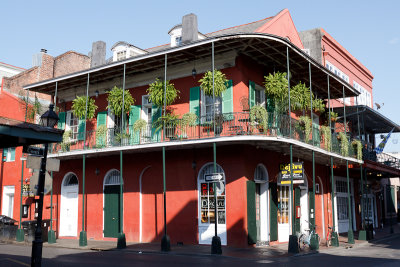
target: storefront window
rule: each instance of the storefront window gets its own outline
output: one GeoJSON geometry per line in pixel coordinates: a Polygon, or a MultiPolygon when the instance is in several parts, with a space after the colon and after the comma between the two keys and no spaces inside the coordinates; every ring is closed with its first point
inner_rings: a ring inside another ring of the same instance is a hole
{"type": "MultiPolygon", "coordinates": [[[[214,168],[213,164],[209,164],[203,168],[199,176],[200,214],[201,218],[200,222],[203,224],[211,224],[215,223],[215,206],[214,187],[212,182],[205,181],[205,175],[213,173],[214,168]]],[[[218,224],[225,224],[225,181],[221,181],[216,183],[217,198],[217,220],[218,224]]],[[[217,173],[223,173],[222,167],[217,166],[217,173]]]]}

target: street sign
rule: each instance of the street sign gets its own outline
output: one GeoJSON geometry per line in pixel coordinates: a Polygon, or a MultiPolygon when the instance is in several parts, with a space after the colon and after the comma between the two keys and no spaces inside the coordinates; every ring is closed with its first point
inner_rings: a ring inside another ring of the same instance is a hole
{"type": "Polygon", "coordinates": [[[206,174],[205,177],[205,181],[210,182],[214,182],[222,180],[224,178],[224,174],[222,173],[214,173],[210,174],[206,174]]]}
{"type": "Polygon", "coordinates": [[[292,166],[292,168],[290,168],[290,164],[280,164],[279,168],[280,172],[278,178],[278,185],[290,185],[291,183],[291,176],[293,176],[293,184],[303,184],[304,182],[303,162],[294,162],[292,166]]]}
{"type": "MultiPolygon", "coordinates": [[[[33,169],[36,170],[40,170],[41,162],[41,157],[30,155],[28,155],[27,158],[27,168],[33,169]]],[[[46,165],[46,170],[49,171],[54,171],[58,172],[59,170],[60,164],[60,160],[58,159],[51,158],[47,158],[46,165]]]]}
{"type": "Polygon", "coordinates": [[[44,148],[37,147],[31,146],[23,146],[23,153],[27,153],[33,155],[40,156],[44,156],[44,148]]]}
{"type": "MultiPolygon", "coordinates": [[[[38,189],[39,171],[35,171],[33,175],[31,176],[30,181],[30,188],[35,195],[39,195],[38,189]]],[[[51,191],[52,183],[52,179],[48,172],[46,170],[45,175],[44,194],[45,195],[51,191]]]]}

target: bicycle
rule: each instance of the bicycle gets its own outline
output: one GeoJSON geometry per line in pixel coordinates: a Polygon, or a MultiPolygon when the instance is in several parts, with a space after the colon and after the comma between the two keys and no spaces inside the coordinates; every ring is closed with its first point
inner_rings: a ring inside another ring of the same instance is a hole
{"type": "MultiPolygon", "coordinates": [[[[300,250],[304,250],[306,246],[310,247],[311,237],[315,234],[316,234],[315,230],[316,224],[315,227],[312,227],[313,228],[312,230],[308,229],[305,230],[309,233],[307,234],[301,234],[298,240],[299,240],[298,242],[299,248],[300,250]]],[[[319,245],[321,240],[320,238],[317,234],[318,239],[318,243],[319,245]]],[[[312,224],[307,221],[305,222],[307,222],[312,226],[312,224]]]]}
{"type": "Polygon", "coordinates": [[[328,230],[326,238],[326,245],[327,247],[331,246],[332,242],[332,236],[333,228],[328,225],[328,230]]]}

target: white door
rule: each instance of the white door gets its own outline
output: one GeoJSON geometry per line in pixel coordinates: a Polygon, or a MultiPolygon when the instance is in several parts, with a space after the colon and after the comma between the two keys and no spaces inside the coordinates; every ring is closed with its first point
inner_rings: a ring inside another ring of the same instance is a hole
{"type": "Polygon", "coordinates": [[[309,232],[307,230],[311,228],[311,227],[309,224],[309,212],[308,193],[308,186],[306,185],[307,186],[302,186],[300,192],[300,208],[301,212],[300,217],[300,229],[301,233],[305,234],[309,232]]]}
{"type": "Polygon", "coordinates": [[[61,191],[61,200],[60,223],[60,231],[59,236],[77,236],[78,212],[78,193],[79,187],[77,178],[74,174],[70,173],[71,174],[67,174],[63,181],[61,191]]]}
{"type": "MultiPolygon", "coordinates": [[[[198,208],[199,212],[198,228],[199,234],[199,244],[206,244],[210,245],[212,241],[212,238],[215,234],[215,204],[213,187],[213,183],[205,181],[205,175],[208,174],[214,173],[214,168],[213,163],[208,163],[200,170],[198,178],[199,204],[198,208]]],[[[227,245],[226,213],[225,211],[226,203],[225,198],[226,194],[225,189],[225,179],[222,182],[218,184],[217,191],[217,233],[221,240],[221,245],[227,245]]],[[[221,167],[217,164],[217,173],[224,173],[221,167]]]]}
{"type": "Polygon", "coordinates": [[[371,224],[372,223],[374,228],[378,227],[377,226],[376,215],[376,205],[375,196],[372,194],[367,194],[369,195],[364,195],[364,211],[366,215],[366,222],[367,224],[371,224]]]}
{"type": "Polygon", "coordinates": [[[269,240],[269,219],[268,208],[269,204],[268,199],[268,174],[267,170],[263,164],[258,164],[255,170],[254,176],[254,180],[256,184],[256,194],[255,198],[256,210],[257,237],[257,245],[264,245],[268,244],[269,240]]]}
{"type": "Polygon", "coordinates": [[[278,241],[281,242],[289,242],[290,226],[290,201],[291,199],[290,194],[290,190],[289,186],[283,185],[279,185],[278,188],[278,241]]]}
{"type": "Polygon", "coordinates": [[[349,215],[353,216],[352,217],[353,226],[355,218],[354,215],[353,186],[353,182],[350,178],[350,196],[351,214],[350,214],[348,204],[347,183],[347,179],[343,177],[335,177],[335,188],[336,192],[334,200],[335,200],[335,220],[337,227],[339,233],[348,232],[349,228],[349,215]]]}
{"type": "Polygon", "coordinates": [[[8,216],[8,217],[13,218],[14,199],[15,187],[13,186],[4,186],[3,189],[3,199],[2,210],[2,214],[8,216]]]}

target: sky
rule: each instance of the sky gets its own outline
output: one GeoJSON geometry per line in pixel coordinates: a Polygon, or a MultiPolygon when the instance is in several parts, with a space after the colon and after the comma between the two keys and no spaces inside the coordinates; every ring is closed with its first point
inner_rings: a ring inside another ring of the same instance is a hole
{"type": "MultiPolygon", "coordinates": [[[[110,47],[118,41],[125,41],[143,49],[170,42],[168,32],[174,25],[181,23],[182,16],[189,13],[194,13],[198,16],[199,32],[208,33],[221,29],[251,22],[275,15],[284,8],[288,8],[298,31],[306,30],[319,27],[323,28],[374,74],[373,87],[373,102],[378,103],[383,107],[378,111],[400,125],[399,106],[399,83],[398,78],[400,74],[400,0],[384,0],[376,1],[368,0],[302,1],[240,0],[186,1],[180,0],[158,1],[123,1],[117,0],[109,1],[95,0],[43,1],[39,0],[31,1],[16,0],[14,1],[2,1],[0,8],[1,29],[0,42],[0,62],[29,69],[32,65],[32,56],[43,48],[47,49],[50,55],[56,56],[70,50],[88,54],[94,41],[103,40],[107,45],[107,58],[111,56],[110,47]]],[[[394,134],[389,140],[384,152],[400,151],[400,134],[394,134]]]]}

